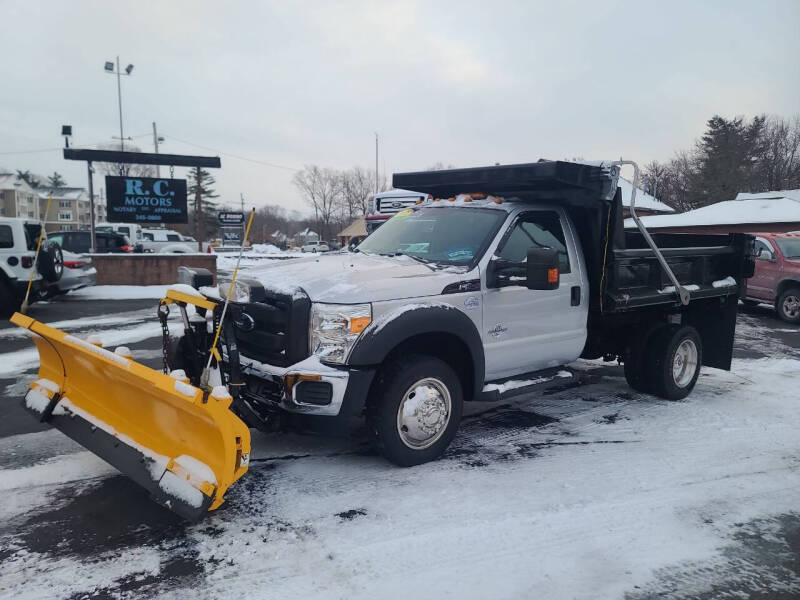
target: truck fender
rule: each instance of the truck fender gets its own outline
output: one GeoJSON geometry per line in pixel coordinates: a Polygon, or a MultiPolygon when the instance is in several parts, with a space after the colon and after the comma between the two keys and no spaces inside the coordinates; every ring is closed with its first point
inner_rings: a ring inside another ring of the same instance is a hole
{"type": "Polygon", "coordinates": [[[382,363],[391,352],[404,342],[420,335],[441,333],[451,335],[459,339],[467,347],[473,366],[471,377],[474,396],[482,391],[485,374],[485,360],[483,346],[479,332],[470,318],[455,307],[445,303],[432,303],[425,305],[416,305],[404,306],[377,319],[366,328],[351,351],[348,362],[351,366],[374,366],[382,363]]]}

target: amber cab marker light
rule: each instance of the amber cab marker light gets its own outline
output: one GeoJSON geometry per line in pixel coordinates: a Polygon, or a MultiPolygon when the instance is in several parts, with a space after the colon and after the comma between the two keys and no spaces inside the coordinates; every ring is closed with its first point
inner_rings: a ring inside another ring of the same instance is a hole
{"type": "Polygon", "coordinates": [[[501,204],[503,203],[503,199],[498,197],[494,197],[493,202],[496,204],[501,204]]]}

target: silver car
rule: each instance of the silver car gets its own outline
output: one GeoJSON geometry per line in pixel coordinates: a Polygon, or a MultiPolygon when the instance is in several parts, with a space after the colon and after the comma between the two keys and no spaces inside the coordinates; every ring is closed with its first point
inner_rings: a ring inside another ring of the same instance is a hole
{"type": "Polygon", "coordinates": [[[92,259],[89,257],[63,250],[63,272],[60,280],[48,286],[42,293],[42,297],[51,297],[64,294],[70,291],[93,285],[96,283],[97,272],[96,268],[92,265],[92,259]]]}

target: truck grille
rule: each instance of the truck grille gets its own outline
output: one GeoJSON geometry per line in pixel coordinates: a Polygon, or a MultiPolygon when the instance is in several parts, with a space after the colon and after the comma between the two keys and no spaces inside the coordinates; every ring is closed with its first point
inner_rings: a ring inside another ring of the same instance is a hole
{"type": "Polygon", "coordinates": [[[376,212],[382,214],[393,214],[410,207],[412,207],[424,196],[410,196],[406,197],[384,198],[379,198],[376,203],[376,212]]]}
{"type": "Polygon", "coordinates": [[[311,302],[306,295],[300,298],[267,290],[263,301],[239,305],[231,304],[229,308],[240,353],[246,357],[275,366],[288,366],[309,357],[308,325],[311,302]]]}

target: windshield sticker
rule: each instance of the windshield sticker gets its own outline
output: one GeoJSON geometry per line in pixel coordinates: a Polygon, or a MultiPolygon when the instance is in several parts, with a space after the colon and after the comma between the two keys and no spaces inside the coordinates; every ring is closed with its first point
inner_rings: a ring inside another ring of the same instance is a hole
{"type": "Polygon", "coordinates": [[[447,257],[452,260],[468,260],[473,258],[474,254],[472,248],[457,248],[446,252],[447,257]]]}
{"type": "Polygon", "coordinates": [[[405,218],[412,214],[414,211],[411,209],[406,209],[397,213],[396,213],[394,218],[405,218]]]}

